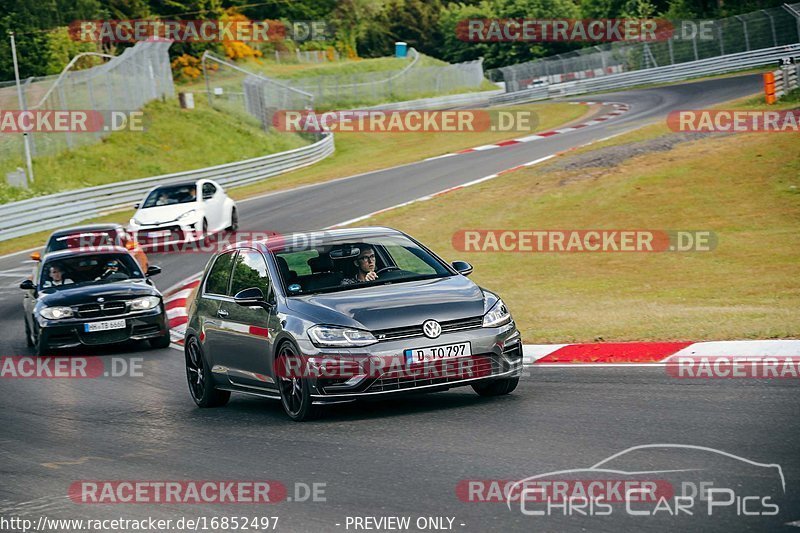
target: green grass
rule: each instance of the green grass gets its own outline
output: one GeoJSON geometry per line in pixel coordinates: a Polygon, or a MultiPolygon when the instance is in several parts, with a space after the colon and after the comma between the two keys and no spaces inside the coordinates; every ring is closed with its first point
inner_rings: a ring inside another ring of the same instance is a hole
{"type": "Polygon", "coordinates": [[[796,274],[800,256],[800,146],[794,133],[758,133],[712,138],[679,145],[669,152],[648,154],[632,158],[614,168],[550,171],[545,167],[531,167],[464,190],[386,213],[361,223],[398,227],[423,241],[449,260],[463,259],[475,265],[473,280],[501,294],[515,315],[527,343],[654,340],[709,340],[751,338],[800,338],[800,277],[796,274]],[[450,239],[459,229],[690,229],[715,231],[720,242],[714,251],[688,253],[532,253],[462,252],[455,249],[450,239]]]}
{"type": "MultiPolygon", "coordinates": [[[[295,148],[308,143],[297,135],[273,132],[265,133],[255,124],[210,108],[202,97],[195,100],[197,107],[193,110],[181,110],[176,99],[166,102],[153,102],[144,108],[145,132],[120,132],[112,134],[100,142],[69,152],[34,159],[35,182],[30,190],[10,187],[4,183],[0,187],[0,204],[44,194],[217,165],[295,148]]],[[[25,165],[22,161],[5,160],[0,167],[1,175],[16,167],[25,165]]]]}

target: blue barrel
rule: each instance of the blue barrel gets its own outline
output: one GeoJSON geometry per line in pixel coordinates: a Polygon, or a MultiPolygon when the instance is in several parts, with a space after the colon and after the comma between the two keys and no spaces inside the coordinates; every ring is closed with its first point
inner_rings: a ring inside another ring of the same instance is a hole
{"type": "Polygon", "coordinates": [[[407,57],[408,51],[408,46],[406,42],[395,42],[395,54],[397,58],[403,58],[407,57]]]}

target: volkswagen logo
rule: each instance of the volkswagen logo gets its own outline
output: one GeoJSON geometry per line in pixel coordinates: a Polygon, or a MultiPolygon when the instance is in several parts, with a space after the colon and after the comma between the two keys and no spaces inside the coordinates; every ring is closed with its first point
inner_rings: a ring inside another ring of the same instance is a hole
{"type": "Polygon", "coordinates": [[[436,338],[440,336],[442,331],[440,325],[437,321],[433,320],[428,320],[423,323],[423,331],[426,336],[430,338],[436,338]]]}

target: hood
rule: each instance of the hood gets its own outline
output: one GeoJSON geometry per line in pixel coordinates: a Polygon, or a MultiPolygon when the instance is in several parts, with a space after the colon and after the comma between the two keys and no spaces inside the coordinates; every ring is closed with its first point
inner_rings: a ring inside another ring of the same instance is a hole
{"type": "Polygon", "coordinates": [[[128,300],[143,296],[160,295],[158,291],[144,280],[126,280],[128,281],[110,282],[104,283],[100,282],[86,285],[68,285],[63,288],[54,289],[50,288],[43,289],[39,294],[39,303],[48,306],[68,306],[87,303],[96,303],[98,298],[103,298],[107,301],[112,300],[128,300]]]}
{"type": "Polygon", "coordinates": [[[291,310],[302,314],[314,323],[356,327],[372,331],[377,330],[418,325],[429,319],[445,321],[484,315],[484,296],[482,290],[464,276],[457,275],[444,278],[375,286],[329,293],[288,298],[287,305],[291,310]]]}
{"type": "Polygon", "coordinates": [[[160,224],[172,222],[185,213],[193,209],[199,209],[200,202],[191,202],[146,208],[141,208],[133,215],[137,222],[141,224],[160,224]]]}

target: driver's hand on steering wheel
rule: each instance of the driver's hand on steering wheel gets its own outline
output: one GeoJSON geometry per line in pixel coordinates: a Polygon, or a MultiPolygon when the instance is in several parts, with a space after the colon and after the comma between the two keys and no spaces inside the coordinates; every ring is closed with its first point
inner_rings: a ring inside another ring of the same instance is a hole
{"type": "Polygon", "coordinates": [[[372,271],[369,271],[365,276],[365,281],[373,281],[379,278],[376,272],[372,271]]]}

